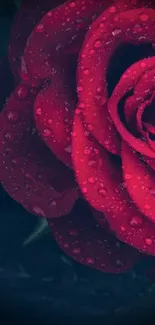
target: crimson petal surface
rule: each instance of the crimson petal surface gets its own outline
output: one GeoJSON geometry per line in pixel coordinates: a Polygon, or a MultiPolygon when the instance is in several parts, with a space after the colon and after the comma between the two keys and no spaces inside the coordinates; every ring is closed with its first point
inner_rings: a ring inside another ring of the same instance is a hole
{"type": "Polygon", "coordinates": [[[57,6],[65,2],[65,0],[59,0],[53,1],[53,0],[39,1],[37,5],[34,1],[29,2],[31,1],[27,0],[23,0],[23,1],[17,13],[14,18],[10,36],[8,54],[10,64],[14,77],[16,84],[18,84],[20,80],[20,74],[21,58],[23,55],[26,44],[27,41],[33,29],[47,11],[51,9],[55,6],[57,6]]]}
{"type": "Polygon", "coordinates": [[[73,210],[69,215],[64,218],[55,219],[49,220],[49,224],[51,228],[53,234],[56,240],[63,251],[77,261],[90,267],[95,268],[104,272],[120,273],[128,270],[133,267],[136,261],[140,259],[140,254],[135,250],[119,241],[112,235],[101,228],[96,223],[89,210],[83,206],[79,208],[77,203],[73,210]]]}
{"type": "Polygon", "coordinates": [[[37,134],[33,118],[33,105],[36,94],[34,89],[30,89],[25,84],[20,84],[11,95],[6,104],[0,116],[0,144],[0,179],[4,187],[9,194],[29,211],[35,214],[46,217],[58,217],[67,213],[71,210],[78,195],[78,190],[72,172],[59,161],[56,158],[45,145],[37,134]]]}
{"type": "MultiPolygon", "coordinates": [[[[155,151],[144,141],[140,138],[136,137],[127,130],[126,126],[122,123],[118,114],[118,106],[119,102],[124,95],[133,89],[134,94],[128,98],[128,105],[130,106],[134,102],[137,107],[143,107],[144,104],[148,95],[148,90],[151,91],[154,86],[152,79],[152,73],[150,80],[149,78],[151,70],[155,70],[155,57],[151,58],[145,59],[139,61],[134,64],[128,69],[126,71],[121,78],[114,90],[109,100],[108,105],[109,112],[112,119],[118,131],[123,139],[129,143],[132,147],[134,149],[142,154],[146,155],[151,158],[155,158],[155,151]],[[131,104],[129,104],[131,99],[131,104]]],[[[155,15],[155,9],[154,11],[154,17],[155,15]]]]}
{"type": "Polygon", "coordinates": [[[117,47],[126,42],[136,44],[150,43],[154,44],[155,36],[155,10],[144,8],[129,10],[135,7],[132,1],[128,3],[118,3],[117,6],[111,6],[102,14],[95,21],[87,35],[86,40],[82,48],[79,60],[79,65],[77,77],[78,83],[78,95],[81,109],[83,113],[88,128],[99,142],[102,145],[109,151],[120,156],[120,137],[118,132],[111,120],[107,107],[108,100],[107,83],[106,76],[110,60],[117,47]],[[140,24],[141,28],[137,28],[140,24]]]}
{"type": "MultiPolygon", "coordinates": [[[[74,126],[72,143],[73,149],[73,161],[79,186],[86,200],[96,209],[104,213],[108,221],[110,228],[115,232],[117,237],[124,242],[125,242],[145,253],[155,255],[155,225],[146,219],[146,218],[136,206],[129,195],[125,187],[124,181],[122,173],[122,168],[117,165],[113,155],[109,154],[104,148],[100,146],[88,131],[80,115],[76,114],[74,120],[74,126]]],[[[102,220],[100,217],[98,221],[102,227],[102,220]]]]}

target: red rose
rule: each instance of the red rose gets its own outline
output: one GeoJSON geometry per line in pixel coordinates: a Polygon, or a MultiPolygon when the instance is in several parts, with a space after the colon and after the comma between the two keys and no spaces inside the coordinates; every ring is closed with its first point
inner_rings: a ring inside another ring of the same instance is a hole
{"type": "Polygon", "coordinates": [[[36,6],[25,1],[14,19],[9,48],[9,59],[15,82],[15,88],[6,102],[0,115],[0,180],[6,191],[27,210],[48,219],[53,235],[62,249],[76,260],[82,263],[106,272],[118,273],[130,269],[140,255],[138,251],[155,256],[155,179],[154,146],[155,125],[153,108],[155,101],[155,56],[147,57],[138,61],[129,67],[122,75],[111,95],[108,94],[107,76],[110,59],[117,48],[124,43],[141,44],[150,43],[155,51],[155,12],[151,3],[146,5],[144,0],[103,2],[102,0],[78,0],[74,1],[59,1],[60,6],[52,9],[49,0],[36,6]]]}

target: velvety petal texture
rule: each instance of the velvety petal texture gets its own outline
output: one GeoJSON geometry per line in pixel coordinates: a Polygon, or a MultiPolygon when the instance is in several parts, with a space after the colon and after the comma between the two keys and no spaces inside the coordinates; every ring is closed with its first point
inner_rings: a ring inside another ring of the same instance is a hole
{"type": "Polygon", "coordinates": [[[1,88],[0,101],[1,110],[0,117],[0,181],[6,191],[29,212],[48,219],[52,234],[63,251],[78,262],[104,272],[118,273],[130,270],[141,257],[143,253],[155,256],[155,51],[155,5],[153,1],[139,0],[122,0],[114,1],[90,0],[58,1],[54,3],[50,1],[34,3],[24,0],[14,19],[9,42],[8,56],[0,66],[0,83],[3,84],[3,78],[11,81],[10,87],[6,87],[5,81],[1,88]],[[115,70],[109,73],[112,60],[116,58],[116,52],[128,44],[134,47],[145,46],[150,52],[134,62],[129,62],[113,87],[111,85],[115,70]]]}

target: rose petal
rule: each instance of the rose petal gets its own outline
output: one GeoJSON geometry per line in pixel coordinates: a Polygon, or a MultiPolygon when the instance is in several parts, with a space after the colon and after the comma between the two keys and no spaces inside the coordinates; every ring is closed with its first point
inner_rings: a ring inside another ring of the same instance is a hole
{"type": "MultiPolygon", "coordinates": [[[[143,134],[145,134],[144,127],[145,125],[145,129],[147,127],[147,123],[145,123],[146,119],[145,115],[146,116],[150,110],[147,109],[150,107],[151,107],[153,100],[154,102],[155,94],[155,81],[154,77],[155,73],[155,69],[151,69],[151,70],[146,71],[139,79],[134,90],[134,99],[136,103],[137,99],[141,98],[142,102],[141,105],[139,102],[137,113],[137,123],[139,131],[143,134]]],[[[142,62],[141,60],[141,65],[144,64],[145,66],[145,60],[143,60],[142,62]]],[[[155,57],[154,56],[151,60],[155,62],[155,57]]],[[[136,68],[139,68],[140,70],[140,66],[136,68]]]]}
{"type": "Polygon", "coordinates": [[[9,50],[8,54],[12,72],[13,72],[16,83],[17,84],[19,83],[20,79],[19,73],[20,73],[21,58],[24,52],[24,49],[29,36],[35,26],[40,20],[47,11],[57,5],[57,6],[66,1],[60,0],[53,1],[49,0],[43,1],[39,1],[36,6],[35,2],[27,0],[24,0],[17,13],[14,18],[13,25],[12,25],[10,38],[9,45],[9,50]]]}
{"type": "Polygon", "coordinates": [[[87,208],[83,206],[79,207],[79,203],[69,215],[64,218],[58,219],[52,219],[52,221],[49,220],[49,224],[51,228],[53,234],[56,240],[63,251],[77,261],[90,267],[100,270],[104,272],[119,273],[126,271],[133,267],[135,263],[139,258],[138,252],[128,246],[121,243],[115,237],[99,227],[94,220],[90,212],[87,208]]]}
{"type": "Polygon", "coordinates": [[[81,117],[75,114],[72,144],[73,154],[73,159],[77,180],[84,196],[94,208],[104,213],[108,221],[110,227],[121,241],[125,242],[145,253],[155,255],[155,225],[146,219],[144,216],[134,204],[128,194],[125,188],[121,167],[117,166],[115,157],[109,154],[104,148],[100,146],[87,130],[82,121],[81,117]]]}
{"type": "Polygon", "coordinates": [[[91,29],[88,31],[80,53],[78,66],[77,77],[77,88],[79,100],[79,106],[84,116],[85,120],[87,124],[87,127],[99,142],[101,144],[108,150],[113,153],[120,154],[120,140],[119,135],[117,131],[111,121],[109,114],[107,110],[107,102],[108,98],[107,89],[106,78],[105,63],[104,52],[101,56],[101,51],[104,45],[103,37],[99,34],[105,35],[104,30],[106,19],[110,25],[114,15],[125,8],[121,3],[121,6],[111,6],[100,15],[91,26],[91,29]],[[101,83],[101,79],[102,81],[102,86],[101,83]]]}
{"type": "Polygon", "coordinates": [[[37,128],[43,139],[48,146],[55,155],[64,163],[68,166],[72,168],[71,155],[71,135],[73,119],[73,115],[75,104],[74,97],[68,83],[66,81],[63,73],[58,71],[55,72],[52,78],[51,84],[42,90],[38,95],[35,102],[35,119],[37,128]]]}
{"type": "MultiPolygon", "coordinates": [[[[73,118],[73,112],[76,105],[75,90],[71,87],[70,76],[70,60],[71,56],[67,55],[68,64],[66,64],[64,57],[67,51],[72,51],[72,45],[75,52],[75,42],[81,48],[81,41],[84,37],[87,28],[94,17],[94,8],[98,4],[95,16],[103,9],[103,4],[99,0],[97,4],[94,0],[89,2],[89,10],[85,9],[89,1],[68,2],[63,6],[59,7],[54,10],[47,13],[33,32],[29,40],[25,53],[24,59],[26,59],[27,67],[31,75],[31,69],[34,79],[37,79],[37,73],[39,79],[48,77],[52,78],[52,84],[38,95],[35,107],[35,114],[36,124],[40,134],[48,146],[56,155],[60,160],[68,166],[72,168],[71,157],[71,134],[73,118]],[[60,55],[61,54],[62,59],[57,63],[56,56],[60,55]],[[47,51],[52,57],[47,63],[47,51]],[[41,48],[42,54],[40,57],[38,48],[41,48]],[[64,17],[59,22],[57,18],[62,16],[64,17]],[[64,29],[64,24],[67,19],[68,23],[64,29]],[[71,24],[71,19],[73,19],[75,25],[71,24]],[[85,10],[87,10],[87,17],[83,16],[86,14],[85,10]],[[58,66],[58,71],[56,71],[56,66],[58,66]],[[33,58],[33,66],[32,63],[32,56],[33,58]],[[82,9],[80,12],[81,6],[82,4],[82,9]],[[62,69],[60,66],[62,63],[62,69]],[[65,15],[66,11],[67,17],[65,15]]],[[[76,61],[77,57],[74,56],[74,64],[76,67],[76,61]]]]}
{"type": "Polygon", "coordinates": [[[152,169],[153,170],[155,171],[155,159],[151,158],[149,158],[146,156],[142,156],[142,158],[144,161],[145,162],[149,165],[152,169]]]}
{"type": "Polygon", "coordinates": [[[109,115],[107,111],[107,103],[108,99],[107,88],[107,82],[106,78],[108,66],[113,53],[117,48],[117,47],[126,42],[130,42],[134,44],[140,44],[146,42],[154,42],[155,38],[155,28],[153,28],[155,21],[155,11],[151,9],[144,9],[144,8],[121,12],[122,11],[134,7],[133,2],[123,4],[119,2],[116,8],[116,6],[109,7],[100,17],[96,19],[95,23],[91,25],[91,29],[88,33],[80,56],[78,74],[78,92],[79,100],[82,104],[82,109],[88,128],[99,142],[101,144],[109,151],[116,154],[120,154],[120,142],[118,133],[114,125],[110,122],[109,115]],[[138,30],[138,22],[142,26],[138,30]]]}
{"type": "MultiPolygon", "coordinates": [[[[149,147],[147,143],[138,138],[137,138],[128,131],[121,121],[118,114],[118,106],[119,102],[123,96],[134,88],[138,81],[141,76],[148,71],[155,68],[155,59],[153,58],[147,58],[149,59],[144,59],[139,61],[128,68],[125,73],[120,80],[115,88],[111,97],[109,100],[108,105],[109,112],[114,123],[122,138],[126,141],[137,151],[148,156],[149,157],[155,157],[155,152],[149,147]]],[[[137,102],[137,105],[140,105],[142,98],[137,96],[138,100],[136,98],[136,94],[134,97],[137,102]]],[[[144,92],[145,88],[144,86],[143,94],[143,98],[145,101],[145,97],[148,94],[144,92]]],[[[133,96],[131,96],[131,100],[133,101],[133,96]]],[[[155,10],[154,13],[155,15],[155,10]]]]}
{"type": "Polygon", "coordinates": [[[64,55],[68,53],[70,49],[74,48],[79,43],[78,51],[80,49],[85,33],[93,19],[105,9],[107,3],[106,3],[101,0],[79,0],[77,1],[67,1],[64,5],[60,6],[55,9],[48,12],[40,21],[31,34],[28,41],[24,54],[24,60],[26,64],[29,76],[31,81],[43,79],[51,77],[53,67],[51,63],[53,59],[63,59],[64,55]]]}
{"type": "Polygon", "coordinates": [[[33,89],[29,89],[26,85],[20,84],[11,95],[6,104],[5,107],[0,115],[0,144],[0,177],[2,184],[11,197],[20,203],[29,211],[35,214],[46,217],[55,217],[63,215],[67,213],[71,210],[78,195],[77,185],[75,184],[72,172],[59,161],[56,158],[44,144],[36,133],[36,131],[33,119],[33,103],[36,94],[32,94],[33,89]]]}
{"type": "Polygon", "coordinates": [[[155,175],[154,171],[150,170],[145,163],[140,160],[136,152],[132,150],[132,149],[124,140],[122,143],[122,153],[123,173],[124,179],[126,183],[127,189],[130,195],[135,203],[139,208],[143,214],[149,218],[153,222],[155,222],[155,175]]]}

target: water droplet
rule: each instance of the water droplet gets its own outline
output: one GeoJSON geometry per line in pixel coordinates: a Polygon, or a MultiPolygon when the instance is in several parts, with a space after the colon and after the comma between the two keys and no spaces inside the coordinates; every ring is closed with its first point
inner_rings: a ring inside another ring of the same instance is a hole
{"type": "Polygon", "coordinates": [[[6,115],[7,118],[9,122],[13,122],[13,123],[17,121],[19,118],[19,113],[15,111],[8,111],[6,115]]]}
{"type": "Polygon", "coordinates": [[[92,265],[95,263],[95,262],[94,258],[90,257],[87,257],[85,261],[86,261],[87,264],[92,265]]]}
{"type": "Polygon", "coordinates": [[[89,177],[88,180],[89,183],[92,184],[96,181],[95,180],[93,177],[89,177]]]}
{"type": "Polygon", "coordinates": [[[83,87],[82,86],[78,86],[77,89],[77,91],[81,92],[83,89],[83,87]]]}
{"type": "Polygon", "coordinates": [[[76,3],[74,2],[72,2],[68,5],[72,8],[74,8],[76,5],[76,3]]]}
{"type": "Polygon", "coordinates": [[[22,99],[26,97],[28,93],[28,88],[24,85],[19,85],[16,89],[16,93],[19,98],[22,99]]]}
{"type": "Polygon", "coordinates": [[[44,25],[42,24],[40,24],[36,26],[36,32],[43,32],[44,30],[44,25]]]}
{"type": "Polygon", "coordinates": [[[12,160],[11,161],[13,165],[18,166],[19,166],[21,162],[20,158],[16,157],[17,158],[12,158],[12,160]]]}
{"type": "Polygon", "coordinates": [[[85,108],[85,104],[82,102],[81,102],[78,104],[79,108],[85,108]]]}
{"type": "Polygon", "coordinates": [[[92,55],[96,52],[95,51],[94,49],[90,49],[89,52],[90,55],[92,55]]]}
{"type": "Polygon", "coordinates": [[[130,180],[132,177],[132,175],[127,173],[124,175],[124,177],[126,180],[130,180]]]}
{"type": "Polygon", "coordinates": [[[50,130],[47,128],[43,130],[43,135],[44,137],[48,137],[51,136],[51,130],[50,130]]]}
{"type": "Polygon", "coordinates": [[[43,217],[45,217],[45,214],[43,210],[38,206],[34,206],[32,209],[32,210],[34,213],[43,217]]]}
{"type": "Polygon", "coordinates": [[[75,114],[79,115],[81,112],[82,111],[78,108],[76,108],[75,113],[75,114]]]}
{"type": "Polygon", "coordinates": [[[140,14],[140,20],[144,22],[148,20],[149,19],[149,15],[148,15],[144,13],[142,14],[140,14]]]}
{"type": "Polygon", "coordinates": [[[49,208],[51,206],[56,206],[57,205],[56,200],[55,202],[52,198],[52,200],[49,200],[49,205],[48,203],[49,208]]]}
{"type": "Polygon", "coordinates": [[[101,44],[101,40],[96,40],[94,43],[94,47],[97,48],[101,47],[102,43],[101,44]]]}
{"type": "Polygon", "coordinates": [[[86,75],[90,74],[89,73],[89,70],[88,69],[84,69],[83,73],[86,75]]]}
{"type": "Polygon", "coordinates": [[[89,125],[87,126],[89,131],[92,131],[94,128],[95,127],[91,124],[87,124],[89,125]]]}
{"type": "Polygon", "coordinates": [[[88,164],[89,167],[94,166],[96,165],[96,161],[94,160],[90,160],[89,159],[88,164]]]}
{"type": "Polygon", "coordinates": [[[112,35],[115,36],[119,35],[123,32],[122,31],[121,29],[115,29],[112,31],[112,35]]]}
{"type": "Polygon", "coordinates": [[[73,248],[72,250],[73,254],[80,254],[81,252],[80,248],[73,248]]]}
{"type": "Polygon", "coordinates": [[[4,137],[6,141],[11,142],[14,140],[14,135],[12,133],[8,132],[4,134],[4,137]]]}
{"type": "Polygon", "coordinates": [[[146,245],[148,245],[148,246],[152,244],[152,242],[153,242],[151,238],[145,238],[144,240],[146,245]]]}
{"type": "Polygon", "coordinates": [[[44,175],[43,171],[42,173],[40,172],[39,174],[38,172],[36,176],[37,180],[42,180],[44,175]]]}
{"type": "Polygon", "coordinates": [[[138,216],[132,216],[132,217],[129,222],[129,223],[131,227],[135,227],[135,228],[139,227],[143,224],[143,220],[142,217],[138,216]]]}
{"type": "Polygon", "coordinates": [[[83,189],[82,187],[82,191],[85,195],[87,192],[87,188],[85,186],[83,189]]]}
{"type": "Polygon", "coordinates": [[[98,191],[101,196],[105,197],[107,194],[107,189],[105,188],[100,188],[98,191]]]}
{"type": "Polygon", "coordinates": [[[105,25],[102,21],[99,25],[99,26],[101,29],[104,28],[105,25]]]}
{"type": "Polygon", "coordinates": [[[72,150],[71,145],[70,145],[64,149],[66,151],[64,152],[71,153],[71,148],[72,150]]]}
{"type": "Polygon", "coordinates": [[[151,208],[149,204],[145,204],[144,207],[147,211],[148,210],[151,208]]]}
{"type": "Polygon", "coordinates": [[[37,108],[36,110],[36,114],[39,115],[41,115],[42,111],[41,108],[37,108]]]}
{"type": "Polygon", "coordinates": [[[91,149],[86,147],[84,150],[84,154],[87,155],[89,155],[91,151],[91,149]]]}
{"type": "Polygon", "coordinates": [[[116,12],[116,7],[115,6],[111,6],[109,9],[109,12],[113,13],[116,12]]]}
{"type": "Polygon", "coordinates": [[[52,17],[53,13],[54,12],[50,10],[47,14],[47,16],[52,17]]]}
{"type": "Polygon", "coordinates": [[[120,227],[120,228],[122,232],[125,232],[126,230],[127,229],[123,226],[120,227]]]}
{"type": "Polygon", "coordinates": [[[21,58],[21,73],[20,74],[22,79],[26,81],[27,79],[28,81],[28,73],[26,63],[23,56],[21,58]]]}

